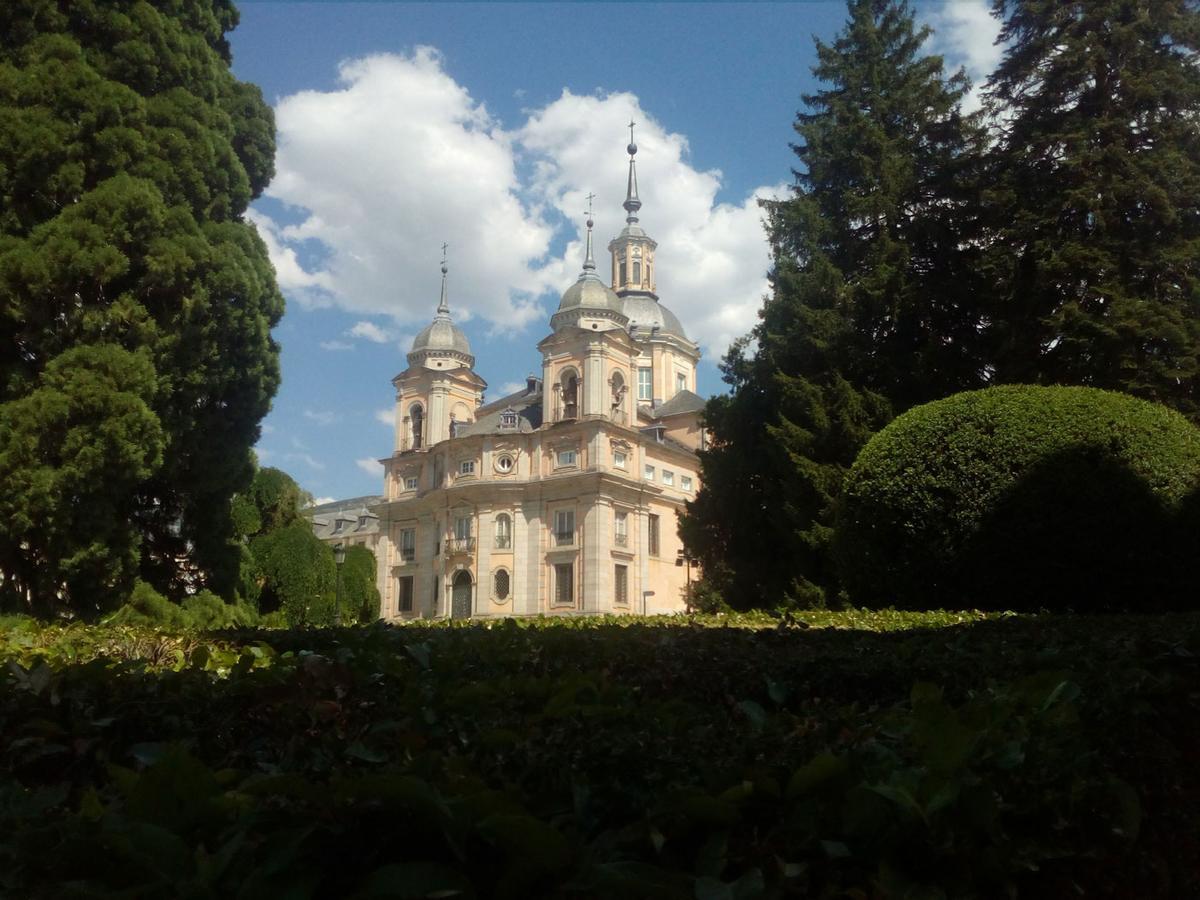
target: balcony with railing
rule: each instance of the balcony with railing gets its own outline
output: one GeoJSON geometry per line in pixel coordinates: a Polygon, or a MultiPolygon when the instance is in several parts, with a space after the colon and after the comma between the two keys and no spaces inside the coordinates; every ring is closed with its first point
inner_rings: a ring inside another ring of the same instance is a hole
{"type": "Polygon", "coordinates": [[[449,538],[446,543],[448,555],[472,553],[475,548],[475,537],[469,537],[459,538],[449,538]]]}

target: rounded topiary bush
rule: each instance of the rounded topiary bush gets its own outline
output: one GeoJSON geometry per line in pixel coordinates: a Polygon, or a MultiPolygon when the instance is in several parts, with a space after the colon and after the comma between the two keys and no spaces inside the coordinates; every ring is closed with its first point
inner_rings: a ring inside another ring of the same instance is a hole
{"type": "Polygon", "coordinates": [[[860,605],[926,608],[973,606],[994,609],[1148,610],[1196,606],[1195,560],[1200,548],[1193,509],[1200,478],[1200,430],[1168,408],[1121,394],[1087,388],[1012,385],[959,394],[908,411],[873,438],[861,452],[847,476],[836,520],[834,544],[843,583],[852,600],[860,605]]]}

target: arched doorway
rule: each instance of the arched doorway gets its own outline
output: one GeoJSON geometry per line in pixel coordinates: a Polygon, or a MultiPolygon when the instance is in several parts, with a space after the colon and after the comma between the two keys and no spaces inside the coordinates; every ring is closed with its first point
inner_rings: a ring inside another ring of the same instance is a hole
{"type": "Polygon", "coordinates": [[[470,618],[472,614],[472,592],[473,584],[470,574],[465,570],[460,570],[455,574],[452,585],[451,617],[455,619],[464,618],[470,618]]]}

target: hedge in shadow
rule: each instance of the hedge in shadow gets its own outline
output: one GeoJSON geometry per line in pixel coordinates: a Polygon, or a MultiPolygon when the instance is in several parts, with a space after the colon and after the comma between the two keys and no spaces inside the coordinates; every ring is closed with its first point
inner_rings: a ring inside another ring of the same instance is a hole
{"type": "Polygon", "coordinates": [[[837,517],[835,545],[845,587],[856,604],[875,606],[892,604],[908,609],[971,605],[987,609],[1151,610],[1196,606],[1197,556],[1200,551],[1200,431],[1175,412],[1125,395],[1088,388],[1014,385],[964,393],[913,409],[884,429],[865,447],[849,473],[837,517]]]}

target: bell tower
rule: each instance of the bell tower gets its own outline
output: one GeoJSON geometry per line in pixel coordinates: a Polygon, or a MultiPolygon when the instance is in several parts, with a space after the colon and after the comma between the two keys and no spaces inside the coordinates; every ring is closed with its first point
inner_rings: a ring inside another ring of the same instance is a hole
{"type": "Polygon", "coordinates": [[[657,300],[654,256],[657,244],[640,226],[637,214],[642,205],[639,199],[635,157],[638,149],[632,135],[635,123],[631,121],[629,125],[630,133],[627,193],[623,206],[627,213],[625,228],[609,243],[608,248],[612,258],[612,289],[622,298],[633,295],[646,296],[657,300]]]}
{"type": "Polygon", "coordinates": [[[443,245],[441,294],[433,322],[417,335],[407,356],[408,368],[393,380],[396,391],[396,434],[395,449],[399,451],[422,450],[454,436],[455,426],[474,421],[476,407],[480,405],[486,384],[473,370],[475,360],[465,334],[451,320],[447,294],[447,267],[443,245]]]}

